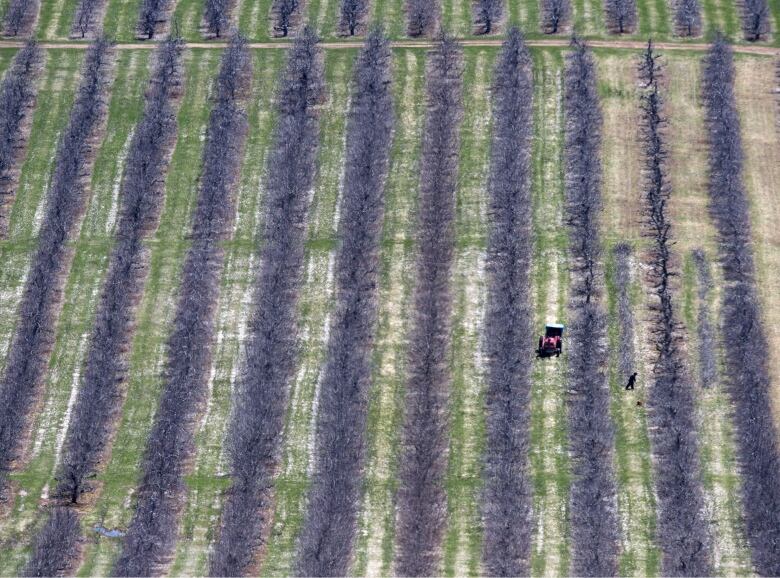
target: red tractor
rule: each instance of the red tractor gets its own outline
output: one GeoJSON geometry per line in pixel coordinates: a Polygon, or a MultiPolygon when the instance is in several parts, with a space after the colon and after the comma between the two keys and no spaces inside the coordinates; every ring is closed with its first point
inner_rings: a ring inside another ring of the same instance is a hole
{"type": "Polygon", "coordinates": [[[547,324],[545,327],[545,334],[539,337],[539,345],[537,351],[539,357],[559,356],[562,352],[563,348],[562,338],[564,330],[564,325],[558,324],[547,324]]]}

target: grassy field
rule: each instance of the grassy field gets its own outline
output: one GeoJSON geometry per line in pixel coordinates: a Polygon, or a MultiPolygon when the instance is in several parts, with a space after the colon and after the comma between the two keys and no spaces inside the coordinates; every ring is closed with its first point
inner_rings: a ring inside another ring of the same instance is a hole
{"type": "MultiPolygon", "coordinates": [[[[635,403],[645,399],[653,348],[648,336],[641,222],[641,152],[637,143],[638,107],[634,51],[596,49],[603,116],[603,239],[609,315],[611,411],[616,430],[615,465],[621,535],[620,573],[632,576],[658,576],[661,556],[655,541],[655,500],[645,408],[635,403]],[[631,299],[635,310],[638,388],[626,393],[617,368],[618,328],[612,247],[621,240],[633,244],[631,299]]],[[[387,186],[379,287],[379,318],[368,419],[366,472],[352,574],[378,576],[392,573],[395,492],[406,368],[406,339],[411,323],[420,145],[424,116],[424,50],[405,48],[394,50],[395,133],[387,186]]],[[[133,126],[139,117],[150,68],[149,50],[121,50],[111,99],[108,126],[96,161],[89,208],[79,235],[40,412],[36,416],[24,467],[12,475],[15,493],[0,515],[0,576],[20,572],[36,531],[43,522],[115,230],[120,180],[133,126]]],[[[481,350],[486,291],[485,256],[489,217],[486,191],[490,141],[490,86],[495,47],[472,47],[465,49],[465,85],[454,260],[449,465],[446,478],[447,518],[441,573],[449,576],[481,574],[482,535],[479,503],[485,430],[485,362],[481,350]]],[[[179,135],[166,185],[165,207],[158,233],[150,240],[151,265],[130,357],[130,378],[112,452],[99,477],[94,503],[84,510],[85,557],[78,575],[107,575],[122,543],[94,532],[95,526],[123,530],[131,518],[142,453],[157,403],[191,214],[195,203],[211,86],[220,59],[218,50],[187,49],[186,90],[179,114],[179,135]]],[[[260,247],[266,158],[274,125],[273,93],[285,52],[256,49],[253,95],[249,105],[250,132],[240,181],[237,222],[226,255],[207,408],[199,425],[179,537],[170,575],[203,575],[228,479],[223,443],[233,388],[239,373],[260,247]]],[[[318,389],[334,296],[333,272],[354,50],[326,50],[327,100],[322,108],[318,172],[312,198],[300,308],[301,352],[283,433],[282,461],[275,488],[274,518],[261,570],[265,576],[290,574],[311,471],[318,389]]],[[[681,274],[675,283],[676,306],[685,325],[692,376],[696,375],[696,291],[690,251],[701,247],[716,265],[715,233],[707,211],[706,169],[707,153],[700,89],[700,54],[679,52],[666,56],[674,245],[681,274]]],[[[775,272],[780,265],[779,211],[775,197],[780,181],[780,111],[776,101],[775,62],[767,56],[738,56],[737,95],[741,116],[760,290],[769,336],[776,415],[780,416],[780,282],[775,272]]],[[[532,158],[534,262],[532,275],[535,328],[551,321],[566,322],[568,237],[563,221],[563,49],[534,49],[534,136],[532,158]]],[[[78,82],[82,51],[51,48],[48,52],[8,240],[0,240],[0,370],[16,324],[16,309],[36,240],[58,138],[65,125],[78,82]]],[[[533,376],[530,462],[535,526],[531,565],[534,575],[565,576],[569,569],[568,510],[570,467],[567,451],[565,359],[533,360],[534,334],[527,345],[533,376]]],[[[752,572],[741,515],[736,455],[728,398],[721,383],[697,391],[697,410],[705,492],[719,576],[744,575],[752,572]]],[[[45,1],[38,33],[42,39],[66,38],[76,0],[45,1]]],[[[106,31],[120,39],[132,38],[138,0],[109,0],[106,31]]],[[[268,39],[268,0],[241,1],[235,11],[254,39],[268,39]]],[[[661,0],[640,0],[640,33],[669,34],[669,7],[661,0]]],[[[739,30],[739,21],[729,0],[703,2],[707,29],[739,30]]],[[[403,36],[402,0],[374,0],[371,13],[396,37],[403,36]]],[[[334,34],[338,0],[308,0],[308,15],[325,37],[334,34]]],[[[443,22],[462,36],[470,33],[470,0],[443,0],[443,22]]],[[[575,19],[587,34],[604,35],[600,2],[574,0],[575,19]]],[[[202,0],[180,0],[175,12],[186,37],[197,38],[202,0]]],[[[510,19],[525,23],[537,21],[537,5],[509,0],[510,19]]],[[[0,71],[7,67],[14,51],[0,48],[0,71]]],[[[711,305],[716,320],[720,296],[716,286],[711,305]]]]}
{"type": "MultiPolygon", "coordinates": [[[[638,25],[635,33],[623,37],[631,39],[645,39],[651,36],[658,40],[669,40],[674,38],[673,12],[670,0],[637,0],[638,25]]],[[[703,38],[711,37],[718,30],[741,42],[741,17],[739,5],[735,0],[701,0],[703,38]]],[[[249,38],[258,41],[272,41],[270,14],[271,0],[237,0],[232,22],[249,38]]],[[[47,0],[42,2],[37,29],[37,37],[44,40],[64,40],[68,38],[78,0],[47,0]]],[[[106,12],[104,30],[107,35],[120,41],[134,40],[140,0],[106,0],[106,12]]],[[[603,0],[571,0],[572,16],[569,28],[586,38],[609,38],[605,25],[603,0]]],[[[305,0],[304,15],[322,37],[332,41],[340,40],[337,29],[340,0],[305,0]]],[[[370,0],[370,22],[382,24],[393,38],[402,39],[406,34],[404,0],[370,0]]],[[[505,22],[520,25],[531,38],[543,37],[540,31],[540,0],[505,0],[505,22]]],[[[472,0],[441,0],[441,22],[446,29],[460,37],[467,37],[473,34],[472,0]]],[[[202,40],[201,22],[203,11],[203,0],[174,0],[173,16],[182,35],[189,40],[202,40]]],[[[780,0],[769,0],[773,33],[770,43],[780,47],[780,37],[776,32],[780,23],[780,0]]],[[[0,3],[0,14],[5,10],[4,3],[0,3]]]]}

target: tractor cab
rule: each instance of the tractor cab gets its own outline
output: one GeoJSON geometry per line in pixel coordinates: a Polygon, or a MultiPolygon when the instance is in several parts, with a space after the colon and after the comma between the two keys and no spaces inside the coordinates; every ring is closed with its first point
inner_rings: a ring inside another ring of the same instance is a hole
{"type": "Polygon", "coordinates": [[[538,345],[537,353],[539,357],[559,356],[562,352],[563,347],[562,338],[565,326],[561,324],[546,324],[544,335],[540,335],[538,345]]]}

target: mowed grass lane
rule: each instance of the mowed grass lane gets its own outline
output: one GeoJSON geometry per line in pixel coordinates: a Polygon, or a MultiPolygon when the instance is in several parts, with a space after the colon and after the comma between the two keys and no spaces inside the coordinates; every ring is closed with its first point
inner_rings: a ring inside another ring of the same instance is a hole
{"type": "Polygon", "coordinates": [[[59,460],[72,405],[79,384],[80,374],[112,242],[113,230],[118,203],[117,193],[130,131],[140,114],[143,92],[148,76],[147,63],[149,54],[136,53],[119,54],[116,80],[111,96],[108,127],[97,157],[91,183],[92,192],[79,237],[75,242],[75,255],[65,289],[62,312],[57,329],[57,337],[46,377],[41,409],[34,418],[28,454],[30,459],[23,469],[12,475],[24,492],[19,492],[13,506],[8,528],[21,537],[8,551],[18,566],[30,547],[30,539],[45,516],[39,506],[46,503],[59,460]]]}
{"type": "Polygon", "coordinates": [[[272,24],[270,18],[270,10],[273,0],[237,0],[237,6],[234,12],[234,22],[237,20],[240,31],[249,38],[255,39],[259,41],[269,41],[272,37],[272,24]]]}
{"type": "Polygon", "coordinates": [[[159,397],[166,354],[166,341],[169,334],[178,291],[180,273],[187,248],[191,212],[195,205],[202,149],[210,106],[208,98],[220,55],[219,51],[194,51],[186,52],[185,92],[179,115],[179,134],[167,180],[165,204],[158,232],[150,242],[152,250],[148,282],[137,315],[137,327],[130,358],[126,400],[116,435],[112,453],[104,471],[98,478],[102,486],[101,496],[83,523],[92,537],[85,547],[85,558],[79,575],[108,575],[121,545],[121,539],[103,537],[90,530],[97,524],[110,528],[126,528],[134,511],[133,494],[140,475],[140,463],[159,397]]]}
{"type": "Polygon", "coordinates": [[[227,458],[223,441],[229,424],[232,391],[242,367],[243,357],[242,347],[252,306],[253,290],[257,266],[263,208],[265,163],[275,119],[273,104],[275,84],[266,80],[276,78],[283,67],[284,53],[280,51],[255,51],[253,94],[248,107],[250,128],[237,199],[237,216],[233,239],[226,243],[226,254],[216,328],[216,340],[206,409],[197,429],[194,469],[186,479],[188,490],[180,537],[170,575],[204,575],[207,571],[207,555],[209,544],[213,541],[225,489],[229,486],[227,458]]]}
{"type": "MultiPolygon", "coordinates": [[[[533,357],[538,332],[543,332],[546,322],[565,323],[569,278],[567,255],[569,238],[563,220],[564,196],[563,134],[564,128],[563,101],[563,52],[559,50],[532,50],[534,87],[534,144],[532,156],[533,178],[532,182],[534,251],[532,273],[534,304],[534,335],[529,336],[529,363],[533,357]]],[[[568,450],[566,395],[566,355],[560,358],[538,359],[533,362],[531,403],[530,472],[533,485],[533,512],[535,528],[531,557],[531,571],[534,575],[555,576],[567,575],[569,566],[568,521],[570,473],[568,450]]]]}
{"type": "Polygon", "coordinates": [[[135,40],[135,34],[141,2],[141,0],[105,0],[107,4],[103,30],[107,37],[116,39],[118,41],[130,41],[135,40]]]}
{"type": "Polygon", "coordinates": [[[609,381],[612,397],[611,410],[615,431],[615,470],[618,486],[618,502],[621,536],[620,574],[626,576],[657,575],[659,571],[660,553],[655,541],[655,502],[646,409],[643,402],[647,397],[646,388],[651,379],[653,349],[646,338],[648,331],[647,295],[643,290],[644,269],[640,266],[647,244],[641,232],[644,183],[641,172],[644,160],[639,137],[640,106],[636,74],[638,62],[634,54],[621,56],[610,52],[597,52],[600,96],[604,122],[602,155],[603,175],[603,197],[602,232],[604,243],[602,258],[605,266],[608,313],[609,381]],[[621,347],[617,309],[618,290],[615,281],[614,245],[620,242],[629,242],[636,248],[632,261],[631,304],[634,315],[634,346],[636,364],[634,368],[639,374],[639,382],[635,393],[623,391],[628,377],[617,372],[621,347]]]}
{"type": "Polygon", "coordinates": [[[464,85],[470,88],[464,95],[464,116],[461,133],[460,174],[456,200],[456,242],[452,277],[453,293],[452,379],[450,402],[450,435],[449,462],[444,486],[447,492],[448,520],[444,544],[443,571],[446,576],[481,576],[482,536],[480,505],[482,485],[482,456],[486,445],[485,412],[486,365],[482,352],[487,280],[485,269],[488,227],[488,207],[487,182],[491,143],[491,110],[490,91],[496,50],[466,49],[465,53],[464,85]]]}
{"type": "Polygon", "coordinates": [[[52,39],[64,40],[68,39],[70,34],[73,18],[79,2],[79,0],[47,0],[40,3],[40,12],[37,27],[37,35],[39,39],[54,40],[52,39]]]}

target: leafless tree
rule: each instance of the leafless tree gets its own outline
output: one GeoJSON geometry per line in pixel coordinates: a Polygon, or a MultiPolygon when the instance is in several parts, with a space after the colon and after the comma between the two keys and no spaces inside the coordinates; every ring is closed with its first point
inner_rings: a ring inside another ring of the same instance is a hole
{"type": "Polygon", "coordinates": [[[607,25],[610,32],[614,34],[634,33],[637,21],[637,15],[636,0],[605,0],[605,9],[607,25]]]}
{"type": "Polygon", "coordinates": [[[79,37],[83,39],[89,35],[93,36],[99,34],[101,25],[100,19],[104,10],[106,0],[80,0],[75,13],[71,27],[71,35],[79,37]]]}
{"type": "Polygon", "coordinates": [[[627,379],[633,372],[635,365],[634,326],[634,317],[631,302],[631,261],[633,250],[630,244],[620,242],[613,249],[615,260],[615,283],[617,287],[619,342],[620,340],[618,372],[621,379],[627,379]]]}
{"type": "Polygon", "coordinates": [[[423,138],[417,242],[419,249],[417,264],[417,284],[414,290],[415,316],[409,342],[407,387],[405,397],[405,415],[400,463],[396,534],[395,572],[402,576],[437,575],[446,513],[446,497],[443,485],[447,462],[448,430],[447,409],[450,383],[449,354],[451,339],[451,300],[450,281],[454,247],[454,218],[462,111],[462,50],[454,39],[443,36],[430,54],[427,70],[427,113],[423,138]]]}
{"type": "Polygon", "coordinates": [[[29,426],[29,415],[38,397],[53,347],[65,283],[73,255],[71,241],[78,230],[89,196],[89,180],[106,118],[109,88],[112,82],[113,48],[109,42],[100,39],[90,47],[84,61],[81,84],[70,114],[69,123],[59,140],[45,212],[39,234],[38,247],[32,260],[18,312],[18,321],[0,386],[0,487],[5,485],[5,477],[20,453],[22,443],[29,426]]]}
{"type": "Polygon", "coordinates": [[[517,27],[510,29],[495,67],[493,86],[493,132],[488,190],[490,197],[490,231],[488,243],[488,296],[486,317],[485,352],[487,360],[487,442],[484,473],[485,485],[483,496],[484,539],[483,554],[486,575],[494,576],[528,576],[532,528],[532,490],[528,463],[531,378],[532,361],[529,352],[532,330],[532,308],[530,272],[532,251],[531,206],[531,171],[530,162],[533,128],[533,82],[530,56],[523,37],[517,27]]]}
{"type": "Polygon", "coordinates": [[[26,153],[33,112],[37,101],[38,83],[44,60],[44,52],[32,39],[16,55],[0,86],[0,239],[6,237],[9,225],[8,221],[18,185],[20,168],[26,153]]]}
{"type": "Polygon", "coordinates": [[[440,0],[406,0],[407,26],[407,32],[409,36],[415,37],[435,34],[437,29],[440,15],[440,0]]]}
{"type": "Polygon", "coordinates": [[[277,124],[267,168],[263,255],[256,283],[254,310],[250,322],[245,364],[234,394],[233,412],[227,442],[232,482],[223,510],[220,531],[210,562],[210,574],[216,576],[237,576],[247,574],[269,523],[270,494],[277,462],[290,382],[294,374],[298,350],[297,315],[298,293],[303,267],[309,192],[313,185],[319,136],[319,107],[324,97],[323,57],[315,32],[307,26],[291,48],[277,98],[277,124]]]}
{"type": "Polygon", "coordinates": [[[363,477],[365,453],[365,432],[377,311],[377,295],[380,244],[384,211],[384,188],[388,165],[394,118],[391,85],[391,52],[388,40],[380,30],[372,30],[359,57],[354,75],[354,86],[347,130],[347,149],[336,268],[337,304],[332,318],[323,377],[319,389],[315,466],[298,553],[297,573],[302,576],[347,576],[356,531],[363,477]]]}
{"type": "Polygon", "coordinates": [[[25,37],[32,35],[34,26],[38,15],[40,0],[9,0],[4,21],[4,35],[14,37],[20,36],[25,37]]]}
{"type": "Polygon", "coordinates": [[[662,574],[672,576],[704,576],[713,574],[709,521],[704,517],[705,507],[702,486],[692,380],[686,366],[682,335],[683,330],[676,316],[671,281],[677,273],[672,250],[671,222],[668,211],[671,188],[667,174],[667,148],[665,143],[663,101],[659,85],[662,69],[651,42],[639,62],[639,76],[641,84],[641,139],[644,151],[644,234],[652,241],[648,252],[649,280],[653,298],[650,304],[650,333],[656,352],[653,368],[653,383],[649,390],[648,405],[656,491],[658,499],[658,538],[662,553],[662,574]]]}
{"type": "Polygon", "coordinates": [[[570,514],[572,549],[571,574],[582,576],[616,576],[619,538],[613,465],[614,429],[610,418],[609,395],[606,377],[606,317],[602,303],[603,274],[599,264],[601,254],[599,228],[601,205],[601,169],[600,158],[602,117],[599,105],[595,61],[587,47],[575,38],[572,51],[566,58],[564,106],[565,117],[566,217],[569,231],[572,280],[569,308],[569,344],[567,385],[569,390],[569,450],[572,457],[572,480],[570,494],[570,514]]]}
{"type": "Polygon", "coordinates": [[[339,33],[344,36],[353,36],[362,32],[365,24],[365,21],[368,16],[368,0],[341,0],[340,13],[339,33]]]}
{"type": "Polygon", "coordinates": [[[273,30],[275,35],[283,37],[287,37],[294,29],[299,19],[302,6],[302,0],[274,0],[272,6],[271,11],[273,23],[273,30]]]}
{"type": "Polygon", "coordinates": [[[771,33],[771,12],[768,5],[767,0],[741,0],[743,27],[743,33],[746,40],[751,41],[757,41],[764,40],[771,33]]]}
{"type": "Polygon", "coordinates": [[[778,433],[772,415],[770,393],[771,382],[767,365],[767,342],[756,285],[748,198],[743,181],[743,155],[739,119],[734,94],[734,70],[732,49],[723,38],[718,37],[710,50],[704,62],[703,95],[710,146],[709,175],[710,210],[718,233],[720,259],[723,276],[723,297],[721,310],[725,360],[725,381],[733,405],[739,463],[742,475],[742,496],[747,537],[752,550],[753,565],[758,574],[767,576],[780,575],[780,460],[778,454],[778,433]]]}
{"type": "Polygon", "coordinates": [[[568,24],[571,16],[571,7],[570,0],[542,0],[541,5],[541,10],[542,14],[541,21],[541,27],[544,34],[555,34],[560,32],[562,28],[568,24]]]}
{"type": "Polygon", "coordinates": [[[224,254],[222,242],[230,237],[235,215],[235,200],[245,141],[249,130],[248,120],[244,106],[250,92],[252,59],[244,39],[235,35],[222,56],[220,69],[216,82],[204,151],[197,206],[193,218],[191,235],[192,243],[186,257],[172,332],[168,340],[167,366],[160,402],[147,443],[133,517],[124,538],[122,553],[113,567],[116,576],[148,576],[159,571],[170,560],[177,535],[187,461],[193,450],[195,422],[206,395],[212,359],[215,319],[224,254]]]}
{"type": "Polygon", "coordinates": [[[496,32],[499,25],[503,17],[504,7],[504,0],[475,0],[473,6],[475,30],[475,34],[490,34],[496,32]]]}
{"type": "Polygon", "coordinates": [[[167,23],[172,9],[173,0],[141,0],[141,5],[139,15],[139,20],[137,26],[137,35],[141,38],[152,39],[156,35],[160,33],[167,23]]]}
{"type": "Polygon", "coordinates": [[[677,0],[674,3],[674,14],[676,33],[678,36],[689,37],[698,36],[701,32],[702,21],[701,20],[701,12],[699,0],[677,0]]]}
{"type": "Polygon", "coordinates": [[[204,18],[207,34],[219,38],[223,36],[230,28],[230,16],[236,0],[205,0],[204,9],[204,18]]]}
{"type": "Polygon", "coordinates": [[[51,513],[49,520],[37,536],[33,546],[33,555],[24,569],[22,576],[38,576],[42,577],[65,576],[73,573],[75,562],[77,558],[74,554],[81,546],[81,527],[78,514],[73,509],[63,508],[55,508],[51,513]],[[62,555],[63,550],[69,553],[65,556],[62,555]]]}

